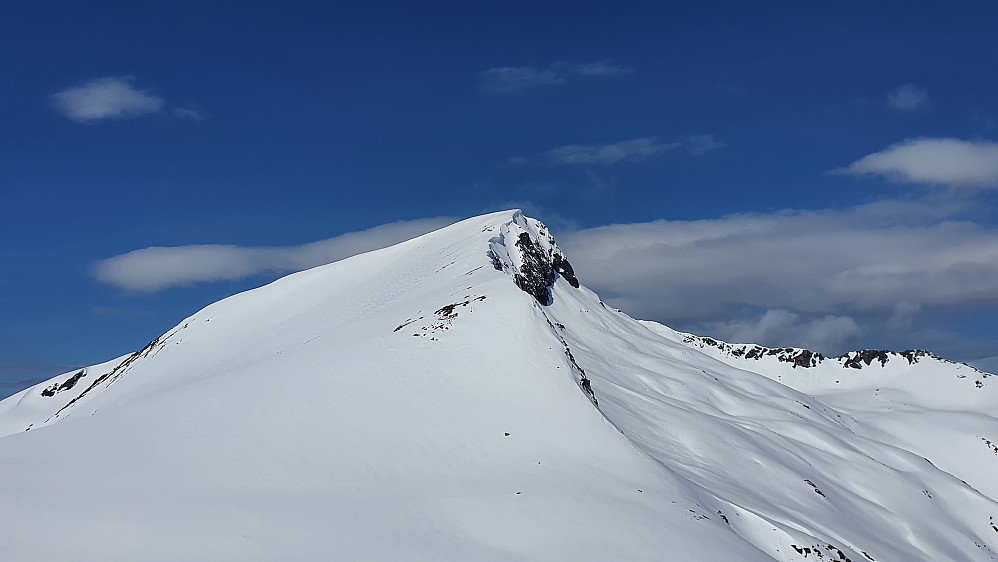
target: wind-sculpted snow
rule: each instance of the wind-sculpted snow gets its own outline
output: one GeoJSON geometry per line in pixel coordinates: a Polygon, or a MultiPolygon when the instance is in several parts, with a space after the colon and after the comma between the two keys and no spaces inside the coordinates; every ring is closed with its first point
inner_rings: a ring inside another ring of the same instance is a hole
{"type": "Polygon", "coordinates": [[[477,217],[402,244],[290,276],[208,306],[134,354],[45,382],[1,402],[0,558],[14,560],[338,559],[419,560],[992,560],[997,542],[998,396],[990,378],[970,368],[923,355],[858,354],[840,362],[786,348],[773,352],[707,342],[609,309],[578,280],[544,224],[513,211],[477,217]]]}

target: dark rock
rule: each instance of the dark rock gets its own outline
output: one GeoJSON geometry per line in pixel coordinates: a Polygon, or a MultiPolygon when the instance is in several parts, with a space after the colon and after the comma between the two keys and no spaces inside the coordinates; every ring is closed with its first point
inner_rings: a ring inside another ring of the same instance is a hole
{"type": "Polygon", "coordinates": [[[816,493],[823,497],[826,497],[824,493],[822,493],[814,483],[808,479],[805,479],[804,482],[811,486],[816,493]]]}
{"type": "Polygon", "coordinates": [[[81,370],[68,379],[59,386],[59,391],[67,390],[73,388],[80,379],[85,375],[85,371],[81,370]]]}
{"type": "Polygon", "coordinates": [[[805,349],[793,356],[793,363],[795,367],[800,367],[809,368],[815,366],[822,358],[821,353],[815,353],[805,349]]]}
{"type": "MultiPolygon", "coordinates": [[[[540,305],[549,306],[552,302],[551,288],[560,274],[573,288],[579,288],[580,284],[571,265],[559,252],[547,250],[526,232],[521,232],[517,237],[515,245],[520,255],[520,267],[516,270],[512,271],[515,284],[522,290],[535,298],[540,305]]],[[[490,250],[488,254],[495,269],[500,270],[507,268],[509,264],[504,264],[494,251],[490,250]]],[[[553,238],[548,236],[549,241],[554,244],[553,238]]]]}
{"type": "Polygon", "coordinates": [[[587,393],[595,405],[598,406],[598,402],[592,389],[591,386],[590,380],[583,374],[580,380],[580,385],[585,392],[587,393]]]}
{"type": "Polygon", "coordinates": [[[862,369],[864,365],[869,366],[874,360],[878,360],[881,364],[881,366],[885,366],[889,359],[890,352],[886,350],[872,350],[868,349],[843,355],[846,360],[842,366],[857,369],[862,369]]]}
{"type": "Polygon", "coordinates": [[[489,250],[488,255],[494,268],[499,271],[503,271],[503,265],[501,261],[497,255],[491,250],[489,250]]]}
{"type": "MultiPolygon", "coordinates": [[[[82,392],[59,409],[52,417],[58,416],[64,410],[72,406],[89,393],[93,389],[106,380],[111,379],[108,385],[126,372],[133,363],[140,358],[148,356],[151,352],[159,346],[161,338],[156,338],[148,344],[141,350],[132,354],[116,367],[112,370],[100,376],[95,380],[82,392]]],[[[169,334],[167,338],[173,334],[169,334]]]]}
{"type": "Polygon", "coordinates": [[[551,261],[547,259],[542,248],[533,241],[528,233],[521,232],[516,242],[516,246],[520,251],[522,264],[518,273],[514,274],[514,281],[520,289],[533,296],[541,305],[548,306],[552,302],[550,288],[554,283],[556,278],[556,273],[551,261]]]}
{"type": "Polygon", "coordinates": [[[924,350],[906,350],[898,354],[908,360],[909,364],[917,363],[920,358],[926,356],[932,356],[932,354],[924,350]]]}
{"type": "Polygon", "coordinates": [[[54,396],[56,393],[73,388],[82,377],[86,374],[85,370],[81,370],[65,381],[60,384],[54,384],[42,391],[41,395],[47,397],[54,396]]]}
{"type": "Polygon", "coordinates": [[[561,254],[555,253],[553,257],[552,265],[555,271],[561,275],[573,288],[579,288],[580,284],[575,276],[574,271],[571,265],[561,254]]]}

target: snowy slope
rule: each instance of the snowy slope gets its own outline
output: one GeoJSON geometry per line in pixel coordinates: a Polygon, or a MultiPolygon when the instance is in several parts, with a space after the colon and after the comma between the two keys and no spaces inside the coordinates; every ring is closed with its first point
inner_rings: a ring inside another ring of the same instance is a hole
{"type": "Polygon", "coordinates": [[[911,350],[900,353],[872,350],[853,352],[834,358],[824,358],[807,350],[791,348],[772,349],[750,344],[731,344],[676,331],[656,323],[643,322],[651,329],[671,340],[684,343],[730,365],[751,370],[819,399],[824,403],[863,421],[860,427],[869,437],[889,442],[925,457],[938,466],[964,480],[993,499],[998,497],[998,430],[995,424],[998,413],[998,379],[969,365],[947,361],[922,350],[911,350]]]}
{"type": "MultiPolygon", "coordinates": [[[[993,383],[977,389],[979,401],[963,404],[944,363],[918,362],[918,370],[896,367],[875,393],[859,383],[842,392],[816,373],[813,381],[789,381],[783,373],[731,361],[658,325],[639,322],[606,307],[576,279],[570,265],[542,223],[510,211],[470,219],[401,244],[289,276],[261,288],[225,299],[198,312],[136,354],[58,377],[0,402],[0,558],[17,560],[334,559],[813,560],[991,560],[998,545],[998,502],[987,470],[958,472],[971,449],[923,444],[908,427],[933,426],[939,414],[998,442],[993,383]]],[[[998,468],[997,454],[980,464],[998,468]]]]}

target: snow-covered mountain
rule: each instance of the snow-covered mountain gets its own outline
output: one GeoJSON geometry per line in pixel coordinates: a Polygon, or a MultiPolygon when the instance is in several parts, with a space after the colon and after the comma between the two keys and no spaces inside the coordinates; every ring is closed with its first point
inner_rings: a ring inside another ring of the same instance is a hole
{"type": "Polygon", "coordinates": [[[137,353],[54,378],[0,402],[0,558],[12,560],[243,560],[304,559],[385,560],[994,560],[998,546],[998,388],[990,375],[919,352],[827,359],[798,350],[735,346],[635,320],[606,306],[583,285],[543,224],[514,210],[473,218],[398,245],[285,277],[272,284],[222,300],[196,313],[137,353]]]}

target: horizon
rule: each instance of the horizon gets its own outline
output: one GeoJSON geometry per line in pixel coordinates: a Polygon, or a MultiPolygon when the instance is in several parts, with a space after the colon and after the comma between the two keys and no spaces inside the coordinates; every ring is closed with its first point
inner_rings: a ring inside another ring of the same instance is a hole
{"type": "Polygon", "coordinates": [[[0,167],[7,196],[0,215],[5,240],[0,280],[0,397],[64,372],[131,353],[209,303],[298,271],[398,242],[464,218],[512,206],[549,225],[583,284],[632,317],[735,343],[805,347],[833,357],[849,350],[918,348],[992,372],[998,369],[998,106],[998,54],[991,25],[998,8],[988,3],[894,11],[885,6],[845,7],[832,13],[817,6],[787,5],[769,12],[729,1],[613,10],[565,4],[488,6],[284,3],[278,8],[250,2],[234,13],[221,4],[126,5],[55,3],[14,5],[0,26],[0,167]]]}

